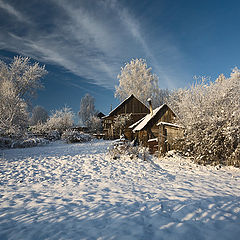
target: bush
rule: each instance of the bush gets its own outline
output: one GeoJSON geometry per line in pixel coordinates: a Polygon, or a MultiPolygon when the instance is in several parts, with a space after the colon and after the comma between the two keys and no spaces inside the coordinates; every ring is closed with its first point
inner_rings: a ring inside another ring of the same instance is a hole
{"type": "Polygon", "coordinates": [[[67,142],[68,143],[72,143],[87,142],[92,140],[92,137],[88,134],[76,131],[77,130],[67,130],[65,131],[64,131],[61,137],[61,139],[67,142]]]}
{"type": "Polygon", "coordinates": [[[199,84],[198,82],[189,89],[181,90],[183,89],[178,90],[170,97],[169,104],[179,117],[180,123],[184,125],[185,129],[185,139],[183,142],[182,149],[194,157],[196,162],[202,164],[209,164],[216,165],[218,164],[240,166],[240,160],[237,148],[240,143],[240,100],[239,96],[240,88],[240,72],[236,67],[231,74],[230,78],[226,78],[222,75],[214,82],[207,83],[204,78],[199,84]]]}
{"type": "Polygon", "coordinates": [[[31,137],[33,138],[29,138],[24,140],[13,141],[11,145],[11,148],[24,148],[40,146],[45,145],[49,143],[49,141],[43,138],[41,138],[31,137]]]}
{"type": "Polygon", "coordinates": [[[30,127],[29,131],[35,136],[37,137],[44,138],[50,141],[55,141],[60,139],[61,138],[60,134],[58,130],[54,130],[50,129],[46,123],[39,123],[35,125],[30,127]]]}
{"type": "Polygon", "coordinates": [[[58,140],[61,138],[61,134],[67,129],[73,126],[74,120],[74,114],[70,108],[66,107],[63,108],[52,113],[48,120],[44,123],[39,122],[35,125],[30,127],[30,130],[34,135],[41,136],[51,141],[58,140]]]}
{"type": "Polygon", "coordinates": [[[45,124],[44,124],[46,129],[52,131],[52,130],[56,130],[61,134],[67,129],[68,129],[73,126],[74,122],[74,114],[71,109],[72,108],[65,107],[63,108],[52,113],[52,114],[45,124]]]}
{"type": "Polygon", "coordinates": [[[150,158],[150,154],[149,153],[148,148],[147,148],[140,146],[134,146],[133,143],[130,142],[125,140],[126,139],[117,139],[110,145],[108,149],[110,155],[113,159],[117,159],[122,157],[120,156],[127,156],[131,159],[136,159],[138,158],[143,160],[147,160],[150,158]]]}
{"type": "Polygon", "coordinates": [[[4,137],[0,137],[0,148],[10,148],[12,144],[12,139],[10,138],[4,137]]]}
{"type": "Polygon", "coordinates": [[[51,130],[51,131],[46,132],[43,134],[44,138],[50,141],[54,141],[62,139],[61,138],[59,131],[55,130],[51,130]]]}

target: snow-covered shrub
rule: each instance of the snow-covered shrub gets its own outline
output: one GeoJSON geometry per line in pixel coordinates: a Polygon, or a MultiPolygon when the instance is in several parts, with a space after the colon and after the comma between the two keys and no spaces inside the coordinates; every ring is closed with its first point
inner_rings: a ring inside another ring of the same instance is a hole
{"type": "Polygon", "coordinates": [[[13,141],[11,145],[11,148],[23,148],[34,147],[48,144],[49,142],[49,141],[43,138],[39,138],[33,137],[31,138],[30,138],[23,140],[13,141]]]}
{"type": "Polygon", "coordinates": [[[45,123],[40,123],[40,122],[35,125],[30,127],[29,129],[32,134],[38,137],[42,137],[48,140],[53,141],[59,140],[61,138],[60,134],[58,130],[54,130],[50,129],[48,125],[45,123]]]}
{"type": "Polygon", "coordinates": [[[61,133],[67,129],[73,126],[74,122],[74,114],[71,109],[72,108],[65,107],[63,108],[52,113],[52,114],[45,124],[46,129],[51,130],[56,130],[60,132],[61,133]]]}
{"type": "Polygon", "coordinates": [[[47,127],[46,124],[38,122],[37,124],[29,127],[29,131],[34,134],[36,135],[40,135],[45,133],[47,131],[47,127]]]}
{"type": "Polygon", "coordinates": [[[229,165],[232,165],[240,168],[240,144],[238,144],[238,146],[235,151],[234,151],[230,157],[227,161],[228,166],[229,165]]]}
{"type": "Polygon", "coordinates": [[[42,136],[50,140],[56,140],[60,139],[61,134],[67,129],[73,126],[74,120],[74,115],[71,109],[67,107],[54,111],[46,123],[41,123],[39,122],[35,125],[30,127],[30,131],[34,134],[38,136],[42,136]]]}
{"type": "Polygon", "coordinates": [[[140,146],[135,146],[130,142],[123,139],[117,139],[109,146],[108,151],[110,155],[113,159],[117,159],[122,157],[120,156],[127,156],[132,159],[137,158],[139,158],[143,160],[148,160],[150,157],[148,148],[147,148],[140,146]]]}
{"type": "Polygon", "coordinates": [[[141,146],[137,146],[138,154],[138,158],[143,159],[141,160],[146,160],[150,158],[149,149],[145,147],[141,146]]]}
{"type": "Polygon", "coordinates": [[[93,132],[97,132],[102,130],[102,121],[99,117],[95,116],[92,116],[89,121],[90,125],[89,123],[89,129],[93,132]]]}
{"type": "Polygon", "coordinates": [[[60,139],[61,137],[60,133],[58,132],[60,131],[55,130],[51,130],[46,132],[45,131],[44,138],[51,141],[55,141],[60,139]]]}
{"type": "Polygon", "coordinates": [[[68,143],[87,142],[92,140],[92,137],[88,134],[76,131],[77,130],[67,130],[65,131],[64,131],[61,137],[61,139],[67,142],[68,143]]]}
{"type": "Polygon", "coordinates": [[[114,128],[115,133],[119,135],[120,137],[122,134],[124,129],[127,125],[128,124],[131,122],[132,118],[132,114],[123,114],[121,115],[117,115],[114,119],[113,130],[114,128]]]}
{"type": "Polygon", "coordinates": [[[240,71],[236,67],[232,72],[230,77],[228,78],[221,74],[215,82],[206,83],[206,79],[202,79],[202,81],[193,85],[190,89],[180,90],[176,91],[171,97],[169,101],[170,106],[178,115],[181,123],[185,126],[185,139],[183,147],[183,150],[194,156],[197,162],[203,164],[226,164],[239,165],[240,160],[238,155],[236,152],[234,161],[230,161],[233,157],[240,142],[240,76],[240,71]]]}
{"type": "Polygon", "coordinates": [[[120,158],[120,156],[126,154],[127,150],[129,147],[129,142],[127,142],[124,140],[119,139],[115,140],[108,148],[108,151],[111,157],[114,159],[120,158]]]}

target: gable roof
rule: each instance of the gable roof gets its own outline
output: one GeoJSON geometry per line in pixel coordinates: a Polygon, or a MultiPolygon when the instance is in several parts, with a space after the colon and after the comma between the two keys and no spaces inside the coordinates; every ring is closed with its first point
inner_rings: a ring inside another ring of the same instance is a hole
{"type": "Polygon", "coordinates": [[[101,118],[105,116],[106,115],[101,112],[100,111],[97,115],[98,118],[101,118]]]}
{"type": "Polygon", "coordinates": [[[156,126],[164,125],[177,128],[185,128],[183,126],[176,124],[165,122],[160,122],[156,124],[158,125],[156,126]]]}
{"type": "Polygon", "coordinates": [[[164,104],[159,107],[153,110],[153,114],[148,114],[137,122],[137,123],[134,124],[129,127],[130,128],[134,127],[133,130],[133,132],[140,131],[145,127],[146,127],[146,126],[157,114],[164,106],[168,106],[165,104],[164,104]]]}
{"type": "Polygon", "coordinates": [[[132,94],[124,100],[115,108],[106,116],[102,117],[105,118],[111,116],[113,116],[118,110],[121,106],[125,104],[129,101],[134,98],[142,104],[148,109],[149,109],[148,107],[137,98],[132,94]]]}
{"type": "Polygon", "coordinates": [[[156,121],[156,122],[160,119],[160,115],[159,115],[162,110],[165,111],[164,109],[170,109],[172,113],[176,116],[174,112],[171,110],[167,104],[164,104],[159,107],[153,110],[153,114],[148,114],[144,117],[135,123],[128,127],[131,128],[133,132],[140,131],[144,129],[151,122],[156,121]]]}

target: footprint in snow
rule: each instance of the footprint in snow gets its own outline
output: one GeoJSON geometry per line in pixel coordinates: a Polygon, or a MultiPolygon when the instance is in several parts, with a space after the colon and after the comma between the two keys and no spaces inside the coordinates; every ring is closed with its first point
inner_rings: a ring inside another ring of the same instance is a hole
{"type": "Polygon", "coordinates": [[[103,189],[103,191],[108,192],[112,191],[107,187],[103,189]]]}

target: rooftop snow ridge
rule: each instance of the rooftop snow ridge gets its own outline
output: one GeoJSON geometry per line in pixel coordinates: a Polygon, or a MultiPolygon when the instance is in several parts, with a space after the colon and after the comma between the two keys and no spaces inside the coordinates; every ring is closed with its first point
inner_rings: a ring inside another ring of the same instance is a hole
{"type": "MultiPolygon", "coordinates": [[[[139,124],[137,125],[136,126],[133,130],[133,132],[140,131],[147,125],[150,120],[154,118],[159,111],[163,108],[164,105],[165,107],[165,104],[161,105],[160,107],[156,108],[153,110],[153,114],[151,116],[151,113],[146,115],[145,117],[141,119],[142,121],[139,120],[139,124]]],[[[131,127],[134,125],[129,126],[131,127]]]]}

